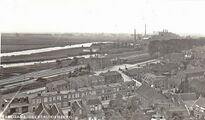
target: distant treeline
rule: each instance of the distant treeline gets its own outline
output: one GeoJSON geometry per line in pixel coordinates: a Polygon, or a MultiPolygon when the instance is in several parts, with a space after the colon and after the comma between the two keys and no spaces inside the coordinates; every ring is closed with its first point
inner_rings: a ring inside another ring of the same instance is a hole
{"type": "Polygon", "coordinates": [[[148,50],[151,56],[152,55],[161,55],[169,53],[174,53],[174,52],[178,53],[184,50],[186,50],[190,49],[194,46],[204,46],[205,44],[205,39],[174,39],[170,40],[166,40],[162,41],[158,40],[150,41],[149,45],[148,46],[148,50]]]}

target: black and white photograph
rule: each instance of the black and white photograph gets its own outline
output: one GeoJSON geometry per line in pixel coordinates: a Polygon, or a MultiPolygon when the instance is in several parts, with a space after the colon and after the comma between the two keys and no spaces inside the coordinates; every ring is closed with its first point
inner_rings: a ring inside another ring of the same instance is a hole
{"type": "Polygon", "coordinates": [[[205,14],[205,0],[0,0],[0,120],[205,120],[205,14]]]}

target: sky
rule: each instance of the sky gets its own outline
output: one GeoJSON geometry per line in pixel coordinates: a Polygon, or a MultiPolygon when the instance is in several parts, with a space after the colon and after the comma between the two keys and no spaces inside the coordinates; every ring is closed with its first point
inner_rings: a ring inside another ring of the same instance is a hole
{"type": "Polygon", "coordinates": [[[111,33],[132,33],[135,28],[138,33],[144,33],[144,29],[145,23],[147,26],[147,33],[151,34],[151,33],[167,29],[172,32],[185,35],[193,34],[194,35],[205,35],[205,17],[203,12],[205,12],[205,0],[0,0],[0,32],[29,32],[46,33],[50,32],[57,33],[80,32],[111,33]]]}

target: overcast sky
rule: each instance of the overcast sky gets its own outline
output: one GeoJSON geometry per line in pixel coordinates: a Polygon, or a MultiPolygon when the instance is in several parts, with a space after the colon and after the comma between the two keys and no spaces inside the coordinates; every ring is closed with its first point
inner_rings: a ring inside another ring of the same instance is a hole
{"type": "Polygon", "coordinates": [[[70,32],[98,32],[121,33],[132,33],[135,27],[138,33],[144,33],[144,24],[147,24],[147,33],[153,33],[153,31],[159,31],[163,29],[167,29],[173,32],[183,34],[201,34],[205,35],[205,0],[0,0],[0,31],[3,32],[63,32],[61,33],[70,32]]]}

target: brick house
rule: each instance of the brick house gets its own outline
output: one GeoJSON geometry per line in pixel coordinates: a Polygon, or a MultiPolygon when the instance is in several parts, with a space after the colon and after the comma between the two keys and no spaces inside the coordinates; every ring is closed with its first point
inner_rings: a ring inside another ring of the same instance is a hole
{"type": "Polygon", "coordinates": [[[140,105],[141,109],[148,109],[150,108],[155,104],[166,102],[168,99],[162,94],[158,92],[153,88],[146,84],[142,84],[137,90],[136,88],[136,94],[138,95],[136,95],[140,102],[140,105]]]}
{"type": "Polygon", "coordinates": [[[115,83],[119,82],[123,82],[123,79],[120,73],[116,71],[109,71],[105,73],[102,73],[99,75],[104,76],[105,80],[105,84],[115,83]]]}
{"type": "Polygon", "coordinates": [[[115,83],[107,85],[99,85],[97,86],[80,88],[76,90],[75,89],[63,91],[55,92],[49,92],[40,94],[32,99],[32,103],[31,105],[33,110],[35,110],[35,109],[39,103],[43,103],[47,105],[51,105],[56,104],[60,107],[63,108],[70,107],[73,101],[80,100],[84,97],[91,95],[98,97],[100,100],[101,101],[108,101],[116,98],[116,95],[119,93],[126,97],[126,96],[130,96],[135,94],[136,87],[136,83],[133,81],[129,81],[127,82],[119,83],[115,83]]]}
{"type": "Polygon", "coordinates": [[[105,84],[105,80],[103,76],[89,75],[85,75],[83,76],[75,77],[63,80],[59,80],[51,82],[46,84],[46,88],[48,92],[57,91],[62,91],[67,90],[80,88],[84,87],[88,87],[93,86],[105,84]]]}

